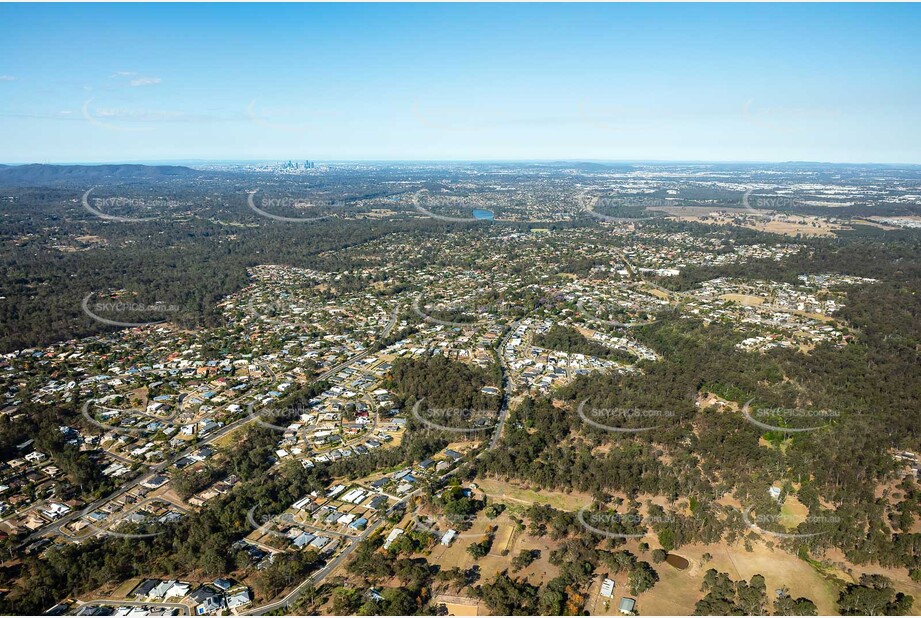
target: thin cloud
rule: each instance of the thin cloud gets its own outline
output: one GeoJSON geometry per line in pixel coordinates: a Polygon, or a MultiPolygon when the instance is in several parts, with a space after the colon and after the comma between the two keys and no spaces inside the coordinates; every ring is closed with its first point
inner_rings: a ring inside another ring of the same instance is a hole
{"type": "Polygon", "coordinates": [[[141,77],[130,81],[130,86],[135,87],[141,86],[150,85],[161,83],[161,78],[157,77],[141,77]]]}
{"type": "Polygon", "coordinates": [[[114,108],[95,108],[94,115],[98,118],[104,118],[122,120],[135,120],[148,122],[181,120],[190,118],[188,113],[177,111],[136,109],[114,108]]]}
{"type": "Polygon", "coordinates": [[[0,82],[5,82],[14,81],[16,78],[12,76],[6,75],[0,75],[0,82]]]}
{"type": "Polygon", "coordinates": [[[119,71],[112,74],[109,78],[122,78],[129,79],[128,86],[135,87],[160,84],[162,81],[161,77],[144,76],[137,72],[133,71],[119,71]]]}

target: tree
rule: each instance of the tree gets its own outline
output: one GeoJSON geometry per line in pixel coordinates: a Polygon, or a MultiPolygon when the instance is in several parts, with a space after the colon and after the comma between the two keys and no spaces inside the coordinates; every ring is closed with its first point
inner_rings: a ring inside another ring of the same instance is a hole
{"type": "Polygon", "coordinates": [[[813,601],[807,598],[801,597],[794,599],[788,596],[783,596],[775,601],[774,606],[774,614],[778,615],[795,616],[817,616],[817,608],[813,601]]]}
{"type": "Polygon", "coordinates": [[[512,559],[511,563],[513,571],[518,571],[525,568],[535,561],[536,559],[540,557],[540,550],[521,550],[518,555],[512,559]]]}
{"type": "Polygon", "coordinates": [[[839,594],[838,603],[839,612],[843,615],[907,615],[911,610],[913,598],[895,590],[891,587],[889,578],[879,575],[863,575],[858,584],[850,584],[839,594]]]}
{"type": "Polygon", "coordinates": [[[659,578],[657,573],[648,562],[640,561],[635,564],[630,570],[628,578],[628,584],[633,595],[640,594],[652,588],[658,582],[659,578]]]}
{"type": "Polygon", "coordinates": [[[533,615],[537,612],[538,589],[523,580],[517,580],[508,576],[507,572],[503,571],[495,576],[493,580],[489,583],[478,586],[474,589],[475,594],[486,604],[494,615],[533,615]]]}
{"type": "Polygon", "coordinates": [[[358,591],[352,588],[340,587],[334,590],[332,596],[332,605],[333,613],[342,616],[353,614],[362,605],[361,595],[358,591]]]}

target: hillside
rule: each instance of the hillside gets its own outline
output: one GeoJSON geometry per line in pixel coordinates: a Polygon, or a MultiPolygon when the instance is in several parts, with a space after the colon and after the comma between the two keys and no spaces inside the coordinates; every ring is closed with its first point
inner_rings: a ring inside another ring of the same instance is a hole
{"type": "Polygon", "coordinates": [[[63,165],[27,164],[15,166],[0,166],[0,186],[46,186],[56,184],[78,184],[85,185],[106,180],[112,181],[153,180],[166,177],[173,178],[188,178],[196,176],[202,173],[187,167],[179,166],[155,166],[132,164],[90,165],[63,165]]]}

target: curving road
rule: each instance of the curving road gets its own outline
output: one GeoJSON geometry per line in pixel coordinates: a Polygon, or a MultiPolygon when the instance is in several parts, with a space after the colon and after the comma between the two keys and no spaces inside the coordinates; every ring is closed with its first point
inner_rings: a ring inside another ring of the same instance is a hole
{"type": "Polygon", "coordinates": [[[488,445],[487,450],[492,450],[496,448],[501,437],[503,429],[508,417],[512,385],[509,370],[507,366],[504,354],[505,347],[522,320],[518,320],[511,324],[509,330],[503,338],[498,347],[498,357],[503,379],[503,398],[499,413],[497,425],[492,437],[488,445]]]}
{"type": "MultiPolygon", "coordinates": [[[[148,467],[146,472],[134,479],[125,483],[109,494],[94,501],[82,509],[69,514],[30,534],[19,544],[20,549],[49,534],[56,534],[65,539],[70,540],[69,536],[61,532],[62,527],[81,517],[83,513],[95,510],[112,500],[116,499],[139,485],[144,481],[166,470],[176,462],[206,445],[218,440],[232,432],[256,420],[256,416],[247,416],[229,424],[203,438],[196,443],[181,451],[168,460],[148,467]]],[[[352,363],[369,355],[370,350],[366,350],[347,359],[331,368],[316,378],[313,382],[325,380],[334,375],[352,363]]],[[[396,321],[396,309],[388,327],[387,332],[392,328],[396,321]]]]}
{"type": "Polygon", "coordinates": [[[291,605],[298,600],[309,586],[318,583],[336,569],[358,545],[384,522],[383,516],[366,528],[364,532],[357,538],[348,541],[348,546],[322,568],[314,573],[302,582],[287,595],[278,601],[248,610],[244,615],[265,615],[291,605]]]}
{"type": "MultiPolygon", "coordinates": [[[[61,532],[61,528],[80,516],[84,513],[97,509],[106,503],[119,497],[137,486],[142,482],[166,469],[177,461],[202,447],[255,420],[257,417],[249,416],[229,424],[168,460],[149,468],[147,474],[143,474],[106,496],[98,499],[82,510],[66,516],[28,536],[20,546],[24,546],[50,533],[55,533],[64,538],[70,538],[61,532]]],[[[306,579],[282,599],[276,602],[249,610],[245,615],[263,615],[291,605],[301,596],[309,585],[320,581],[337,568],[357,546],[360,541],[366,538],[383,523],[384,517],[371,524],[357,539],[348,541],[348,546],[321,569],[306,579]]],[[[189,615],[188,607],[181,604],[151,603],[105,600],[88,601],[82,604],[90,604],[112,606],[153,606],[177,609],[184,615],[189,615]]],[[[372,351],[365,350],[332,367],[315,379],[314,383],[328,379],[351,364],[368,356],[372,351]]],[[[380,338],[387,337],[396,324],[400,307],[398,304],[394,308],[389,321],[381,333],[380,338]]],[[[394,505],[388,513],[414,495],[410,494],[394,505]]]]}

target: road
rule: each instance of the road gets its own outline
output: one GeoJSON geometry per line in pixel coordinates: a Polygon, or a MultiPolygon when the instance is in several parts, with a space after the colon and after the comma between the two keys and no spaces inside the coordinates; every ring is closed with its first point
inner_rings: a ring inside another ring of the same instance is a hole
{"type": "Polygon", "coordinates": [[[255,417],[248,417],[229,424],[195,444],[185,449],[171,459],[150,467],[147,474],[142,474],[135,479],[127,482],[105,497],[99,498],[83,509],[70,514],[29,535],[23,542],[22,547],[50,533],[56,533],[65,538],[70,538],[60,532],[61,527],[66,525],[82,516],[99,508],[108,502],[118,498],[139,485],[144,481],[163,471],[183,457],[189,455],[203,446],[218,439],[255,420],[255,417]]]}
{"type": "Polygon", "coordinates": [[[521,320],[512,323],[508,331],[501,341],[498,347],[498,357],[503,379],[503,398],[499,413],[498,420],[496,428],[487,448],[487,450],[492,450],[496,448],[501,437],[503,429],[508,417],[512,385],[510,377],[510,373],[505,360],[504,353],[505,347],[519,325],[521,320]]]}
{"type": "MultiPolygon", "coordinates": [[[[146,480],[164,471],[181,459],[191,454],[203,446],[218,440],[232,432],[256,420],[258,416],[248,416],[225,426],[204,438],[195,444],[181,451],[170,459],[148,468],[147,473],[142,474],[135,479],[127,482],[106,496],[96,500],[83,509],[72,513],[32,533],[23,540],[19,547],[21,548],[49,534],[57,534],[68,541],[72,539],[61,532],[61,528],[69,524],[80,517],[101,507],[108,502],[118,498],[136,487],[146,480]]],[[[370,351],[365,350],[334,366],[316,378],[313,382],[323,381],[334,375],[352,363],[369,355],[370,351]]],[[[385,331],[389,332],[396,320],[396,309],[385,331]]]]}
{"type": "Polygon", "coordinates": [[[395,325],[397,321],[398,314],[400,307],[398,303],[394,308],[390,320],[381,333],[379,338],[382,339],[388,336],[395,325]]]}
{"type": "MultiPolygon", "coordinates": [[[[335,570],[361,542],[368,538],[373,532],[385,522],[387,517],[402,505],[408,502],[414,497],[428,488],[421,486],[399,500],[387,510],[386,514],[375,521],[358,537],[350,542],[348,547],[344,549],[329,563],[303,581],[287,595],[278,601],[246,611],[246,615],[264,615],[282,608],[289,606],[302,596],[308,585],[316,585],[335,570]]],[[[440,483],[457,472],[457,467],[439,477],[437,483],[440,483]]]]}
{"type": "MultiPolygon", "coordinates": [[[[21,547],[49,534],[56,534],[69,540],[68,536],[61,532],[61,528],[84,514],[99,508],[108,502],[121,496],[151,477],[165,470],[179,460],[205,445],[217,440],[255,420],[256,416],[249,416],[229,424],[176,455],[171,459],[149,468],[148,473],[126,483],[108,495],[98,499],[79,512],[72,513],[31,534],[22,542],[21,547]]],[[[299,598],[308,584],[321,580],[345,559],[357,545],[359,541],[351,541],[348,547],[322,569],[303,582],[281,601],[252,610],[247,614],[256,615],[270,612],[275,609],[287,606],[299,598]]],[[[368,356],[372,351],[365,350],[334,366],[316,378],[313,383],[326,380],[353,363],[368,356]]],[[[400,307],[396,305],[393,310],[390,320],[381,333],[380,338],[387,337],[396,324],[400,307]]],[[[104,600],[88,602],[109,605],[145,605],[144,603],[118,602],[104,600]]],[[[364,539],[382,523],[383,519],[379,519],[365,530],[359,539],[364,539]]],[[[180,604],[148,604],[152,605],[172,606],[183,609],[188,615],[188,608],[180,604]]]]}
{"type": "Polygon", "coordinates": [[[361,541],[365,539],[383,523],[384,519],[380,518],[368,527],[357,540],[350,540],[348,546],[322,568],[303,581],[287,595],[278,601],[263,606],[250,609],[245,615],[264,615],[289,606],[298,600],[309,586],[318,583],[338,567],[358,545],[361,541]]]}

